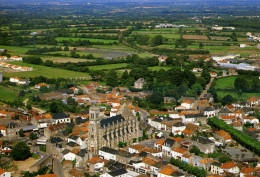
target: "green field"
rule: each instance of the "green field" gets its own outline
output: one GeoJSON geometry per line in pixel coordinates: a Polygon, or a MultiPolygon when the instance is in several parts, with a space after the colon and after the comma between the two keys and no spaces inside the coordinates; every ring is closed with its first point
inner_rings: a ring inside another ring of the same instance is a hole
{"type": "Polygon", "coordinates": [[[235,79],[238,77],[236,76],[229,76],[231,77],[226,77],[218,79],[217,79],[215,87],[217,89],[234,89],[234,85],[235,79]]]}
{"type": "Polygon", "coordinates": [[[102,42],[106,43],[113,42],[118,42],[118,40],[114,40],[104,39],[98,39],[84,38],[77,38],[63,37],[58,37],[55,39],[59,42],[63,40],[75,40],[73,41],[81,39],[79,40],[89,40],[91,42],[102,42]]]}
{"type": "Polygon", "coordinates": [[[8,88],[1,86],[0,87],[0,102],[1,100],[6,101],[14,101],[17,97],[18,92],[17,94],[17,92],[9,88],[8,88]]]}
{"type": "Polygon", "coordinates": [[[125,63],[120,63],[118,64],[113,64],[103,65],[89,66],[89,69],[92,70],[106,70],[117,69],[124,68],[129,64],[125,63]]]}
{"type": "Polygon", "coordinates": [[[73,71],[56,68],[49,67],[37,65],[29,64],[21,62],[10,62],[13,64],[20,65],[24,66],[33,67],[34,70],[33,71],[23,72],[5,73],[4,72],[4,76],[11,77],[18,77],[27,78],[40,76],[44,76],[48,78],[73,78],[82,77],[86,77],[90,76],[86,73],[73,71]]]}
{"type": "Polygon", "coordinates": [[[158,70],[163,69],[167,71],[168,70],[172,68],[171,66],[155,66],[153,67],[148,67],[150,70],[155,71],[160,71],[158,70]]]}
{"type": "Polygon", "coordinates": [[[235,98],[239,100],[244,100],[248,99],[252,96],[260,96],[260,93],[242,93],[242,95],[238,95],[235,91],[234,89],[234,85],[235,79],[239,76],[229,76],[231,77],[226,77],[218,79],[217,79],[215,87],[216,90],[217,88],[217,94],[219,98],[222,98],[228,95],[230,95],[235,98]],[[231,91],[227,91],[223,89],[228,89],[231,91]]]}
{"type": "Polygon", "coordinates": [[[238,95],[236,92],[232,91],[217,91],[217,94],[219,98],[222,98],[228,95],[231,95],[232,97],[237,99],[241,101],[243,100],[247,100],[248,99],[252,96],[260,97],[260,93],[242,93],[242,95],[238,95]]]}

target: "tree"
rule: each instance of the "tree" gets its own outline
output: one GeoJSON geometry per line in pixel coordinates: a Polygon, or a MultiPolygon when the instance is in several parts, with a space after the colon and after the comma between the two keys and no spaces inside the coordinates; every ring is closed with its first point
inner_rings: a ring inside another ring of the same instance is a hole
{"type": "Polygon", "coordinates": [[[107,85],[114,87],[118,85],[118,80],[116,71],[112,70],[111,70],[107,73],[106,77],[106,81],[107,85]]]}
{"type": "Polygon", "coordinates": [[[53,65],[53,61],[49,60],[46,60],[44,63],[45,66],[52,67],[53,65]]]}
{"type": "Polygon", "coordinates": [[[234,103],[234,98],[230,95],[225,95],[227,96],[223,97],[221,101],[223,105],[227,105],[232,103],[233,101],[234,103]]]}
{"type": "Polygon", "coordinates": [[[154,37],[151,39],[151,45],[154,46],[162,45],[163,43],[163,36],[162,35],[158,35],[154,37]]]}
{"type": "Polygon", "coordinates": [[[41,86],[39,90],[39,91],[43,93],[47,93],[48,92],[48,88],[45,86],[41,86]]]}
{"type": "Polygon", "coordinates": [[[28,109],[26,110],[32,110],[32,108],[31,104],[27,104],[26,108],[28,109]]]}
{"type": "Polygon", "coordinates": [[[29,137],[32,141],[33,140],[37,138],[37,134],[33,132],[31,133],[30,133],[29,137]]]}
{"type": "Polygon", "coordinates": [[[52,102],[50,105],[50,109],[51,113],[62,113],[63,111],[63,110],[60,104],[56,102],[52,102]]]}
{"type": "Polygon", "coordinates": [[[235,90],[239,92],[241,90],[244,92],[246,92],[248,89],[249,84],[247,80],[248,79],[246,79],[243,77],[239,77],[235,79],[234,86],[235,90]]]}
{"type": "Polygon", "coordinates": [[[26,144],[25,142],[17,142],[19,143],[15,144],[13,148],[11,153],[11,157],[15,160],[24,160],[30,157],[31,155],[30,149],[26,144]]]}
{"type": "Polygon", "coordinates": [[[64,49],[64,51],[69,51],[69,47],[67,46],[65,46],[64,49]]]}
{"type": "Polygon", "coordinates": [[[118,146],[119,148],[123,148],[124,147],[124,143],[121,141],[119,141],[118,146]]]}
{"type": "Polygon", "coordinates": [[[199,43],[199,49],[202,49],[203,48],[203,44],[201,43],[199,43]]]}
{"type": "Polygon", "coordinates": [[[18,132],[20,137],[24,137],[25,136],[22,128],[21,130],[20,128],[19,132],[18,132]]]}

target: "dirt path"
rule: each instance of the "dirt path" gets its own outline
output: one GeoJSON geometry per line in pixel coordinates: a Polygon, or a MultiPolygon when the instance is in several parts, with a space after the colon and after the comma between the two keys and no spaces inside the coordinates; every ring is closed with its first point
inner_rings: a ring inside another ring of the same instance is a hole
{"type": "Polygon", "coordinates": [[[13,173],[12,174],[13,177],[19,177],[21,176],[21,172],[24,171],[28,171],[31,166],[39,160],[40,159],[35,159],[32,157],[29,158],[24,161],[15,161],[14,160],[13,165],[17,167],[17,170],[13,173]]]}
{"type": "Polygon", "coordinates": [[[215,78],[211,78],[210,82],[208,83],[203,91],[197,100],[196,99],[191,109],[197,109],[198,103],[201,98],[206,94],[207,94],[207,92],[209,89],[214,79],[215,78]]]}
{"type": "MultiPolygon", "coordinates": [[[[40,114],[42,114],[46,112],[47,111],[33,106],[32,105],[32,110],[33,110],[39,113],[40,114]]],[[[27,105],[28,100],[29,102],[29,98],[28,98],[23,101],[23,102],[26,107],[27,105]]]]}

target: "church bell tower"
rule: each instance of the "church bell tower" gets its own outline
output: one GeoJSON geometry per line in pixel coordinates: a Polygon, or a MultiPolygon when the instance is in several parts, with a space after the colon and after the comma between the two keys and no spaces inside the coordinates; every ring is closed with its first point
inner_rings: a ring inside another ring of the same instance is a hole
{"type": "Polygon", "coordinates": [[[89,151],[93,153],[98,153],[99,146],[98,141],[99,143],[99,133],[98,129],[100,124],[100,116],[99,118],[100,111],[100,107],[96,106],[91,106],[89,110],[89,124],[88,139],[88,143],[89,151]]]}

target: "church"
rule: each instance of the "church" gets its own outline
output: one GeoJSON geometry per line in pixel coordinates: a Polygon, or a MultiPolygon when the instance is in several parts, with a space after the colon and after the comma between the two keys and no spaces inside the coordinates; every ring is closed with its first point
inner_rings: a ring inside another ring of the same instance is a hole
{"type": "Polygon", "coordinates": [[[139,123],[137,117],[131,112],[126,103],[123,104],[119,110],[117,115],[112,117],[106,118],[102,117],[100,111],[100,107],[96,106],[91,106],[89,112],[89,123],[88,140],[87,147],[90,152],[94,153],[98,153],[98,150],[103,147],[117,148],[120,141],[122,142],[133,143],[133,138],[137,138],[140,136],[140,132],[139,123]]]}

